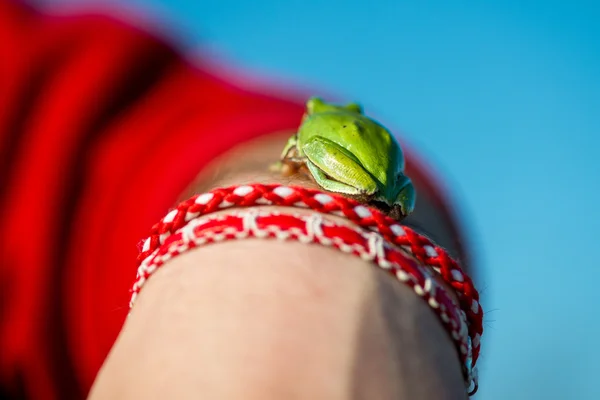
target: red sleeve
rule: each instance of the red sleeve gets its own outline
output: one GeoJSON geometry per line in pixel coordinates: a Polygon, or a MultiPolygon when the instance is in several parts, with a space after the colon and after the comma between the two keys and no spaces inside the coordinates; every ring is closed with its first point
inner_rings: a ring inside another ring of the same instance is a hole
{"type": "Polygon", "coordinates": [[[303,111],[302,104],[243,90],[223,80],[202,66],[191,66],[160,40],[115,20],[102,16],[47,17],[15,2],[0,0],[0,398],[84,398],[126,316],[130,285],[135,277],[136,244],[168,209],[187,185],[210,160],[238,143],[269,132],[295,129],[303,111]]]}
{"type": "Polygon", "coordinates": [[[0,373],[2,391],[16,397],[47,398],[81,398],[86,394],[126,315],[129,287],[135,275],[136,244],[209,160],[237,143],[268,132],[295,128],[303,110],[301,105],[241,90],[178,57],[169,47],[149,35],[105,17],[83,16],[75,18],[43,16],[12,2],[0,1],[0,158],[1,200],[0,277],[1,286],[0,373]]]}

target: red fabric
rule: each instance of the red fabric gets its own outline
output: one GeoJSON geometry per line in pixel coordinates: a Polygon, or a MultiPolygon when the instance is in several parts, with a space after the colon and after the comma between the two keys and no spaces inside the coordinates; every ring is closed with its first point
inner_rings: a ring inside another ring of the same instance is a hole
{"type": "Polygon", "coordinates": [[[99,16],[55,17],[44,16],[16,2],[0,1],[0,397],[31,398],[84,398],[126,315],[130,286],[135,276],[136,245],[196,175],[212,159],[237,143],[270,132],[295,128],[304,109],[301,103],[242,90],[211,73],[208,68],[191,65],[160,40],[111,18],[99,16]],[[142,206],[135,200],[142,197],[150,200],[142,206]]]}

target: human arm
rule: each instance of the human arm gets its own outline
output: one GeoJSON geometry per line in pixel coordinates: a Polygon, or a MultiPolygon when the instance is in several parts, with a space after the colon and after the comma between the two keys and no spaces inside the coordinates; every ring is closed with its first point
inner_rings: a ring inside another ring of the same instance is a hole
{"type": "MultiPolygon", "coordinates": [[[[237,398],[365,398],[458,399],[466,397],[457,355],[449,337],[427,305],[410,290],[364,261],[317,246],[261,240],[246,240],[216,244],[185,253],[171,261],[151,278],[139,298],[95,384],[90,398],[176,397],[237,398]]],[[[280,146],[278,137],[236,150],[220,160],[190,188],[191,192],[204,190],[210,186],[263,181],[290,183],[288,179],[270,175],[257,159],[263,159],[280,146]]],[[[311,181],[299,180],[302,185],[312,186],[311,181]]]]}

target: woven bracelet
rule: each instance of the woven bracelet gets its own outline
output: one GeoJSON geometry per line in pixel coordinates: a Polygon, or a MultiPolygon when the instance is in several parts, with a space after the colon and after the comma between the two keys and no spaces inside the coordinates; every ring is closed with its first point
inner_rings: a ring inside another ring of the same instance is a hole
{"type": "Polygon", "coordinates": [[[152,228],[150,237],[140,243],[139,265],[137,277],[133,289],[131,305],[145,282],[156,269],[169,259],[193,247],[218,241],[248,237],[265,237],[295,240],[331,246],[373,262],[390,273],[409,286],[430,305],[453,339],[460,357],[468,386],[472,386],[471,395],[477,390],[475,363],[479,353],[482,311],[478,301],[479,297],[469,278],[442,248],[435,246],[430,240],[393,220],[379,211],[342,196],[326,194],[316,190],[292,186],[254,184],[216,189],[210,192],[194,196],[180,204],[152,228]],[[230,208],[250,207],[259,205],[272,205],[307,208],[326,214],[342,216],[354,222],[358,227],[352,228],[323,220],[321,216],[305,217],[278,212],[262,213],[242,213],[238,212],[206,218],[207,214],[230,208]],[[458,309],[444,288],[438,284],[431,274],[438,274],[457,294],[462,310],[458,309]]]}

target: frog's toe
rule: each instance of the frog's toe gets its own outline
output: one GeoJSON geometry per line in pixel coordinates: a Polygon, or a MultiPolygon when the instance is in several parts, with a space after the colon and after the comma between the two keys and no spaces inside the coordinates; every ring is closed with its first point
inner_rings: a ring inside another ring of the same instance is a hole
{"type": "Polygon", "coordinates": [[[280,156],[280,159],[283,160],[297,157],[297,134],[293,134],[288,140],[280,156]]]}
{"type": "Polygon", "coordinates": [[[270,172],[282,172],[284,165],[281,161],[276,161],[278,162],[271,163],[268,168],[270,172]]]}

